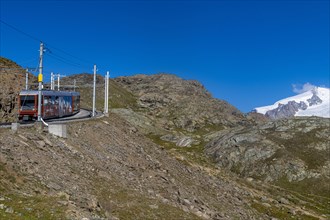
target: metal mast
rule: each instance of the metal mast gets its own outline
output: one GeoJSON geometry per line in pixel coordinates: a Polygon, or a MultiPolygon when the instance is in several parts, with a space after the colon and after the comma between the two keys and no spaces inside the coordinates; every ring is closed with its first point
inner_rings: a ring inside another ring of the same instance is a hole
{"type": "Polygon", "coordinates": [[[92,113],[92,117],[95,117],[95,103],[96,87],[96,65],[94,65],[94,71],[93,86],[93,106],[92,113]]]}
{"type": "Polygon", "coordinates": [[[28,90],[28,69],[26,69],[26,81],[25,90],[28,90]]]}
{"type": "Polygon", "coordinates": [[[60,74],[57,74],[58,79],[57,82],[58,86],[56,87],[58,87],[58,91],[60,91],[60,74]]]}
{"type": "Polygon", "coordinates": [[[37,119],[40,123],[41,119],[41,115],[42,97],[42,91],[43,73],[43,57],[44,45],[41,41],[40,44],[40,55],[39,70],[38,81],[39,85],[38,90],[38,119],[37,119]]]}
{"type": "Polygon", "coordinates": [[[108,113],[108,108],[109,92],[109,71],[107,71],[107,73],[105,77],[105,94],[104,109],[104,113],[107,117],[108,113]]]}
{"type": "Polygon", "coordinates": [[[104,80],[104,114],[106,114],[106,108],[107,94],[106,95],[107,89],[107,75],[105,75],[104,80]]]}
{"type": "Polygon", "coordinates": [[[55,73],[51,72],[51,90],[54,90],[54,74],[55,73]]]}

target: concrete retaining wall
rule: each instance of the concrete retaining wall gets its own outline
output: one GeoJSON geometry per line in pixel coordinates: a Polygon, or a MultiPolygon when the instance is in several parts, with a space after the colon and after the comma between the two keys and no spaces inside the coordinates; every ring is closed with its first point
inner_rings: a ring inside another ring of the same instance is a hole
{"type": "Polygon", "coordinates": [[[67,138],[67,128],[65,124],[49,124],[48,131],[49,129],[49,133],[63,138],[67,138]]]}

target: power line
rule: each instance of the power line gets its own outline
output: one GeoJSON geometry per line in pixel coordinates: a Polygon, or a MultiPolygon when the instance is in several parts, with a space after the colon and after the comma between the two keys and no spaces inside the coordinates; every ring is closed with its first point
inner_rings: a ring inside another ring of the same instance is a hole
{"type": "Polygon", "coordinates": [[[51,45],[47,44],[48,46],[49,47],[50,47],[69,56],[78,60],[85,63],[86,62],[92,64],[93,62],[87,60],[81,59],[65,51],[55,47],[51,45]]]}
{"type": "MultiPolygon", "coordinates": [[[[0,22],[4,24],[10,28],[32,39],[39,42],[42,42],[42,40],[25,32],[10,24],[0,19],[0,22]]],[[[63,50],[58,48],[51,45],[46,42],[44,42],[47,46],[69,56],[78,60],[81,62],[86,63],[86,62],[91,64],[91,66],[93,62],[88,61],[83,59],[81,59],[63,50]]],[[[53,56],[57,56],[58,61],[59,60],[70,65],[80,66],[86,68],[86,66],[76,63],[78,62],[73,62],[73,61],[66,58],[62,57],[58,55],[54,55],[52,52],[53,56]]],[[[57,58],[53,57],[54,58],[56,59],[57,58]]]]}
{"type": "Polygon", "coordinates": [[[7,23],[0,19],[0,22],[4,24],[10,28],[30,38],[36,41],[40,42],[41,40],[21,30],[7,23]]]}
{"type": "Polygon", "coordinates": [[[62,57],[58,55],[56,55],[52,53],[47,53],[49,54],[45,54],[56,60],[60,61],[69,65],[81,68],[86,68],[85,66],[75,63],[62,57]]]}
{"type": "Polygon", "coordinates": [[[90,68],[86,66],[81,64],[82,63],[79,63],[75,61],[73,61],[57,54],[57,53],[52,52],[49,48],[46,48],[46,52],[50,52],[48,54],[51,56],[58,57],[56,58],[60,59],[70,65],[79,66],[79,67],[90,68]]]}

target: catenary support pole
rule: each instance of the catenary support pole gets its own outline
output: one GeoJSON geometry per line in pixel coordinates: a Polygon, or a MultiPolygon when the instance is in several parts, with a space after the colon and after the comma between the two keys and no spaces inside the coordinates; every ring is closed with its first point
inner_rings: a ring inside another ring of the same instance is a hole
{"type": "Polygon", "coordinates": [[[54,74],[55,73],[51,72],[51,88],[49,89],[54,90],[54,74]]]}
{"type": "Polygon", "coordinates": [[[26,69],[26,77],[25,90],[28,90],[28,69],[26,69]]]}
{"type": "Polygon", "coordinates": [[[104,80],[104,114],[106,114],[106,108],[107,102],[106,104],[107,100],[107,75],[105,75],[104,80]]]}
{"type": "Polygon", "coordinates": [[[38,91],[38,121],[41,122],[41,115],[42,95],[42,91],[43,71],[43,56],[44,46],[42,42],[40,44],[40,58],[39,67],[38,84],[39,82],[38,91]]]}
{"type": "Polygon", "coordinates": [[[58,87],[58,91],[60,91],[60,74],[57,74],[58,80],[57,79],[58,87]]]}
{"type": "Polygon", "coordinates": [[[108,79],[106,81],[107,85],[106,96],[107,94],[106,103],[106,112],[108,115],[109,109],[109,71],[107,71],[107,75],[106,79],[108,79]]]}
{"type": "Polygon", "coordinates": [[[95,117],[95,103],[96,87],[96,65],[94,65],[94,70],[93,85],[93,106],[92,113],[92,117],[95,117]]]}
{"type": "Polygon", "coordinates": [[[108,108],[109,92],[109,71],[107,71],[107,72],[104,79],[105,85],[104,95],[105,99],[104,100],[104,113],[107,117],[108,115],[108,108]]]}

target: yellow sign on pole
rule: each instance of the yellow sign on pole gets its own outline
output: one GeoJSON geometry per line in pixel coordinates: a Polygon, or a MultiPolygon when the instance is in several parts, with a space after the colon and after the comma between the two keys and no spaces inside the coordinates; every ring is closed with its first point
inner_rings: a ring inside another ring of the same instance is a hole
{"type": "Polygon", "coordinates": [[[43,75],[40,73],[38,76],[38,82],[42,82],[43,80],[43,75]]]}

